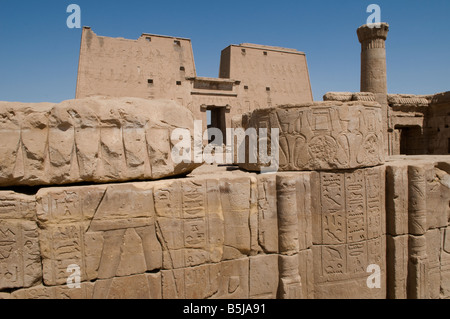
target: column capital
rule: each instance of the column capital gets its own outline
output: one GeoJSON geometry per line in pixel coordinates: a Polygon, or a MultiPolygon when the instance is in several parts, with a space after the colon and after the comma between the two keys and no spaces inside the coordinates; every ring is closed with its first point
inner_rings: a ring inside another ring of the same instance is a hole
{"type": "Polygon", "coordinates": [[[378,28],[376,24],[367,24],[362,26],[357,29],[357,33],[359,41],[362,43],[373,40],[378,39],[386,40],[389,30],[389,24],[384,22],[379,24],[378,28]]]}

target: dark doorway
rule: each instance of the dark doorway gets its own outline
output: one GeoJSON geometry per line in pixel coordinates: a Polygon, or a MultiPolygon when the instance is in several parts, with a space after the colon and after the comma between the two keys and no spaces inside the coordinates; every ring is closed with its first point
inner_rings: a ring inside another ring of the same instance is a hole
{"type": "Polygon", "coordinates": [[[210,115],[210,124],[208,121],[208,128],[215,128],[219,129],[222,133],[223,137],[223,141],[218,141],[216,136],[213,139],[211,135],[209,135],[209,143],[213,142],[214,144],[219,145],[226,144],[226,107],[221,107],[211,106],[207,108],[208,118],[210,115]]]}
{"type": "Polygon", "coordinates": [[[419,126],[405,126],[396,128],[400,130],[400,155],[422,155],[426,154],[424,139],[421,127],[419,126]]]}

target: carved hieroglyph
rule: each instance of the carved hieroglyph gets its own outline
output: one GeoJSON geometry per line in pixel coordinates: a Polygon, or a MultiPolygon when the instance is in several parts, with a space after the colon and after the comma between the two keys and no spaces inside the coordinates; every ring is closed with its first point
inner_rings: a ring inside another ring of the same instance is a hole
{"type": "Polygon", "coordinates": [[[151,186],[146,182],[138,185],[130,184],[81,187],[42,189],[37,195],[37,212],[38,220],[41,226],[40,235],[40,243],[43,267],[43,278],[46,285],[64,285],[68,277],[67,269],[71,265],[76,265],[80,267],[82,281],[128,276],[139,274],[161,268],[162,263],[161,248],[156,236],[155,225],[155,213],[151,186]]]}
{"type": "MultiPolygon", "coordinates": [[[[230,260],[244,259],[256,255],[261,250],[258,240],[258,218],[256,177],[231,177],[221,179],[207,178],[105,185],[41,189],[37,195],[37,216],[40,227],[40,241],[43,269],[43,280],[46,285],[56,286],[65,284],[68,276],[67,269],[71,264],[80,266],[82,281],[105,280],[163,270],[163,284],[171,280],[178,282],[178,274],[188,272],[218,270],[210,264],[216,264],[230,260]]],[[[244,278],[236,281],[233,269],[229,290],[244,289],[242,293],[235,295],[247,298],[249,294],[248,282],[248,274],[237,275],[244,278]]],[[[253,287],[255,296],[270,294],[274,299],[277,288],[253,287]]],[[[173,287],[167,287],[166,296],[181,297],[180,292],[170,292],[173,287]]],[[[277,258],[269,258],[268,262],[277,267],[277,258]]],[[[240,266],[229,266],[240,273],[240,266]]],[[[194,289],[186,288],[189,294],[194,293],[194,289]]],[[[269,282],[277,282],[278,278],[275,274],[275,279],[269,282]]],[[[253,260],[254,267],[259,267],[253,260]]]]}
{"type": "Polygon", "coordinates": [[[0,290],[27,287],[29,287],[40,280],[42,275],[38,237],[38,227],[36,223],[35,203],[33,197],[24,195],[20,195],[12,192],[0,192],[0,290]]]}
{"type": "Polygon", "coordinates": [[[384,205],[385,179],[385,167],[378,167],[337,173],[313,173],[311,193],[313,206],[313,243],[315,298],[384,298],[387,289],[383,284],[381,289],[369,289],[367,282],[368,275],[367,271],[368,265],[377,265],[381,271],[381,282],[385,282],[386,275],[385,264],[385,209],[384,205]]]}
{"type": "MultiPolygon", "coordinates": [[[[149,182],[42,188],[34,197],[6,191],[0,201],[5,208],[0,225],[33,224],[34,239],[22,249],[34,248],[35,269],[25,264],[28,281],[12,286],[3,283],[2,292],[11,287],[24,288],[1,298],[187,298],[192,299],[215,298],[330,298],[363,296],[368,298],[379,297],[379,290],[371,290],[362,284],[367,276],[363,270],[369,262],[379,263],[384,272],[383,255],[383,166],[339,173],[290,172],[258,176],[246,173],[226,174],[220,177],[204,176],[149,182]],[[79,267],[81,288],[73,290],[66,286],[73,264],[79,267]],[[24,214],[16,213],[21,208],[24,214]]],[[[19,264],[15,258],[8,266],[19,264]]],[[[20,256],[28,256],[17,247],[20,256]]]]}
{"type": "Polygon", "coordinates": [[[0,102],[0,136],[3,144],[0,150],[0,186],[62,184],[80,182],[102,182],[153,179],[186,174],[196,168],[199,164],[175,164],[172,160],[171,153],[172,149],[171,134],[175,128],[183,128],[193,130],[193,116],[188,110],[172,101],[158,100],[154,101],[134,98],[107,98],[97,97],[85,99],[65,101],[59,104],[27,104],[0,102]]]}
{"type": "MultiPolygon", "coordinates": [[[[367,102],[352,102],[348,103],[336,102],[322,102],[312,104],[296,106],[288,106],[270,109],[257,110],[243,116],[243,122],[245,129],[252,128],[256,129],[258,134],[261,128],[279,129],[279,171],[322,170],[364,168],[378,165],[384,162],[383,140],[381,116],[381,109],[377,103],[367,102]]],[[[248,163],[239,164],[242,168],[253,171],[259,171],[264,165],[258,158],[258,164],[248,163]]],[[[246,145],[247,159],[250,152],[258,153],[257,148],[249,146],[250,143],[246,145]]],[[[267,148],[271,155],[271,138],[269,133],[267,148]]]]}
{"type": "Polygon", "coordinates": [[[26,195],[8,191],[0,191],[0,298],[101,298],[187,298],[192,299],[215,298],[340,298],[446,298],[450,296],[450,229],[449,225],[450,175],[446,172],[450,166],[442,162],[390,162],[383,166],[350,170],[313,172],[287,172],[263,175],[236,172],[159,181],[80,186],[41,188],[36,195],[26,195]],[[71,289],[66,284],[71,272],[67,270],[71,264],[80,267],[80,288],[71,289]],[[370,265],[380,266],[380,288],[369,288],[368,283],[370,265]]]}

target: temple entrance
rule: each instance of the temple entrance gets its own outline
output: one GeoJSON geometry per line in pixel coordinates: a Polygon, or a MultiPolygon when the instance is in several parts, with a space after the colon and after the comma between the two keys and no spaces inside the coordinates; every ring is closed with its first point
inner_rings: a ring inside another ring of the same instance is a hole
{"type": "Polygon", "coordinates": [[[226,144],[226,107],[208,106],[207,111],[208,128],[215,128],[219,129],[222,133],[223,137],[223,141],[218,141],[216,136],[210,134],[208,135],[209,143],[214,143],[215,145],[219,145],[226,144]]]}
{"type": "Polygon", "coordinates": [[[424,139],[422,129],[420,126],[400,126],[395,128],[400,131],[400,155],[422,155],[426,154],[424,139]]]}

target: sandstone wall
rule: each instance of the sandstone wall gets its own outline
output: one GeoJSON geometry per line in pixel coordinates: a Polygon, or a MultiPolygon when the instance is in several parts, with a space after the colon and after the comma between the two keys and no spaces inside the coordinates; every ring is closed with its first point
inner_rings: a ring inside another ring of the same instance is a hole
{"type": "Polygon", "coordinates": [[[1,103],[3,147],[2,186],[0,193],[0,298],[105,299],[111,298],[190,299],[222,298],[233,299],[319,299],[450,298],[450,253],[448,233],[450,216],[450,157],[393,157],[384,162],[379,105],[369,102],[334,102],[260,110],[245,116],[244,127],[280,127],[281,171],[274,174],[259,174],[240,171],[193,173],[184,178],[149,181],[192,171],[197,165],[183,164],[182,169],[167,160],[172,146],[166,138],[175,127],[192,128],[192,114],[180,112],[183,108],[171,102],[118,99],[91,98],[54,104],[29,105],[1,103]],[[54,185],[86,181],[84,185],[54,185]],[[145,175],[149,166],[152,170],[152,175],[145,175]]]}
{"type": "Polygon", "coordinates": [[[172,101],[162,100],[148,100],[133,98],[118,98],[114,99],[97,97],[84,99],[65,101],[59,104],[31,104],[0,102],[0,138],[2,142],[0,149],[0,186],[27,185],[49,185],[83,182],[99,183],[161,178],[186,174],[199,166],[194,164],[174,163],[171,156],[172,149],[171,134],[176,127],[193,131],[194,121],[192,114],[186,109],[172,101]]]}
{"type": "MultiPolygon", "coordinates": [[[[361,168],[374,166],[384,163],[385,156],[383,147],[384,143],[382,131],[381,108],[378,103],[361,101],[349,102],[320,102],[298,105],[293,105],[267,109],[256,110],[243,116],[242,122],[244,129],[255,128],[258,135],[258,141],[264,140],[259,134],[261,128],[279,129],[279,171],[332,170],[361,168]]],[[[260,157],[254,157],[258,160],[251,164],[251,153],[257,153],[257,150],[246,143],[246,163],[240,163],[240,167],[252,171],[261,171],[261,167],[270,166],[265,164],[260,157]]],[[[272,154],[270,142],[271,138],[269,129],[268,153],[272,154]]]]}
{"type": "Polygon", "coordinates": [[[450,103],[450,92],[433,95],[429,109],[427,122],[427,126],[425,131],[428,137],[429,142],[427,146],[429,154],[441,155],[450,154],[450,115],[449,111],[450,103]]]}
{"type": "Polygon", "coordinates": [[[202,177],[161,181],[103,185],[42,188],[34,196],[5,191],[0,193],[1,273],[0,290],[15,298],[189,298],[384,298],[386,286],[374,291],[366,286],[368,264],[378,263],[386,277],[384,257],[383,184],[378,183],[384,177],[384,167],[345,173],[285,173],[276,175],[230,174],[220,177],[202,177]],[[66,284],[70,265],[79,265],[81,272],[81,289],[69,289],[66,284]]]}
{"type": "Polygon", "coordinates": [[[397,299],[406,298],[412,299],[441,298],[446,298],[450,297],[449,282],[449,255],[448,240],[450,188],[448,157],[438,160],[402,160],[388,164],[387,171],[387,256],[389,268],[388,273],[388,297],[397,299]]]}
{"type": "Polygon", "coordinates": [[[189,299],[226,298],[446,298],[450,293],[448,233],[449,223],[450,178],[446,171],[450,166],[442,162],[425,161],[406,164],[399,160],[379,167],[335,172],[292,172],[264,175],[231,172],[218,176],[203,176],[162,181],[42,188],[33,196],[10,191],[0,191],[0,297],[5,298],[181,298],[189,299]],[[381,270],[381,289],[370,289],[367,285],[369,265],[378,265],[381,270]],[[80,267],[81,289],[71,289],[66,284],[72,264],[80,267]]]}

